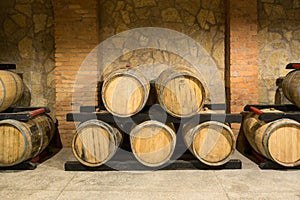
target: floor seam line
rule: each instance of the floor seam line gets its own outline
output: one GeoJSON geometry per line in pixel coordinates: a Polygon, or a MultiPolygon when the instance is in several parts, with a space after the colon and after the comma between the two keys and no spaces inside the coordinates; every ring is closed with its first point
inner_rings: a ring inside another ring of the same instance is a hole
{"type": "Polygon", "coordinates": [[[61,195],[65,190],[72,180],[74,179],[75,175],[75,173],[73,176],[64,187],[59,193],[59,194],[56,199],[57,200],[58,200],[61,195]]]}

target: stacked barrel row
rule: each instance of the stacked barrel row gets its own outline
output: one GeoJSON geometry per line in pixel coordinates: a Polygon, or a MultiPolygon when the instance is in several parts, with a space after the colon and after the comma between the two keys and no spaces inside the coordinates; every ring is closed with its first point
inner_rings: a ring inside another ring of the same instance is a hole
{"type": "MultiPolygon", "coordinates": [[[[141,112],[145,105],[151,106],[154,102],[158,102],[165,111],[174,117],[179,118],[188,118],[200,114],[202,111],[207,92],[197,72],[188,68],[179,67],[165,69],[155,81],[155,92],[150,94],[151,87],[149,82],[142,72],[135,68],[126,68],[116,70],[105,76],[102,86],[101,97],[104,105],[108,112],[118,117],[125,118],[130,117],[141,112]]],[[[187,148],[203,163],[214,166],[223,164],[228,161],[235,148],[235,138],[230,128],[225,124],[213,121],[209,121],[201,124],[193,123],[186,123],[179,129],[182,133],[184,142],[187,148]]],[[[129,135],[131,149],[136,159],[145,166],[152,167],[157,167],[169,162],[174,151],[178,135],[173,123],[168,124],[153,120],[149,120],[138,124],[132,124],[129,135]]],[[[110,159],[115,153],[122,140],[122,135],[118,129],[114,125],[98,120],[90,120],[80,124],[74,137],[72,146],[74,155],[82,164],[94,167],[102,165],[110,159]]]]}
{"type": "MultiPolygon", "coordinates": [[[[55,126],[53,120],[46,114],[40,114],[27,121],[20,121],[13,119],[5,119],[0,122],[0,167],[4,167],[16,165],[22,162],[33,158],[42,152],[48,145],[55,131],[55,126]]],[[[19,101],[23,94],[24,86],[21,78],[15,73],[8,71],[0,70],[0,110],[1,112],[12,106],[19,101]]]]}
{"type": "MultiPolygon", "coordinates": [[[[285,118],[278,119],[274,121],[267,123],[259,119],[259,115],[263,113],[281,113],[283,112],[278,110],[272,109],[265,109],[260,111],[257,113],[249,113],[244,116],[243,125],[243,131],[248,141],[254,150],[259,154],[283,166],[288,167],[300,166],[300,123],[296,120],[285,118]]],[[[284,77],[282,81],[281,86],[283,93],[287,99],[295,105],[300,108],[300,70],[297,69],[290,72],[284,77]]]]}

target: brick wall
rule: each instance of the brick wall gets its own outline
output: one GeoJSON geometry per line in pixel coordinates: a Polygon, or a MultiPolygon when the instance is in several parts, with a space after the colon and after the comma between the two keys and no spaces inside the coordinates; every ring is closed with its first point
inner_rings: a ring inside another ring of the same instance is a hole
{"type": "Polygon", "coordinates": [[[227,89],[228,93],[227,98],[231,114],[232,113],[238,113],[242,111],[245,104],[257,103],[258,99],[258,49],[257,26],[257,5],[256,1],[238,0],[229,0],[227,7],[227,42],[226,69],[227,89]]]}
{"type": "MultiPolygon", "coordinates": [[[[233,113],[240,113],[246,104],[254,104],[258,102],[258,47],[257,24],[257,1],[237,0],[227,0],[227,14],[226,37],[225,74],[225,78],[227,105],[228,112],[233,113]]],[[[240,128],[240,124],[232,124],[232,128],[235,134],[237,134],[240,128]]]]}
{"type": "Polygon", "coordinates": [[[86,57],[98,44],[97,0],[84,1],[78,0],[57,0],[53,1],[55,20],[55,46],[56,50],[55,54],[56,68],[56,115],[58,122],[58,127],[61,137],[62,142],[64,146],[70,146],[73,136],[75,130],[74,123],[70,122],[66,122],[66,114],[72,111],[77,111],[79,107],[84,101],[87,105],[95,100],[95,87],[89,86],[95,84],[97,77],[97,60],[94,58],[87,60],[86,57]]]}

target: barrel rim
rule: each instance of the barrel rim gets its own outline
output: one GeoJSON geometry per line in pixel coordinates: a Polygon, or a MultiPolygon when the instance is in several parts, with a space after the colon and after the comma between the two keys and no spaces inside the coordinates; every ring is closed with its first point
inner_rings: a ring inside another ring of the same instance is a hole
{"type": "Polygon", "coordinates": [[[300,128],[300,123],[294,120],[287,118],[280,118],[282,119],[275,120],[268,124],[268,126],[264,132],[263,138],[262,141],[263,148],[265,149],[265,152],[268,156],[270,158],[279,164],[285,166],[289,167],[297,165],[298,162],[300,165],[300,159],[295,162],[283,162],[275,158],[270,151],[269,146],[270,146],[269,142],[270,142],[269,140],[276,129],[280,128],[280,127],[288,124],[290,125],[294,125],[300,128]],[[280,122],[284,122],[285,123],[280,123],[280,122]]]}
{"type": "MultiPolygon", "coordinates": [[[[39,123],[37,122],[36,117],[40,117],[40,115],[37,116],[32,119],[32,120],[36,125],[39,131],[38,130],[40,137],[40,144],[38,149],[36,153],[32,156],[33,158],[36,157],[40,152],[41,154],[42,146],[43,148],[44,139],[42,129],[39,123]]],[[[47,114],[43,114],[43,116],[45,116],[49,117],[47,114]]],[[[50,127],[51,125],[49,123],[48,119],[47,122],[50,127]]]]}
{"type": "Polygon", "coordinates": [[[19,131],[22,135],[24,140],[24,148],[21,156],[19,156],[19,159],[12,163],[6,164],[0,164],[0,166],[11,166],[16,165],[24,161],[25,161],[26,157],[26,153],[28,152],[28,147],[30,148],[29,151],[30,153],[32,150],[32,146],[28,141],[28,137],[31,137],[31,135],[29,134],[26,134],[22,128],[22,127],[26,129],[28,132],[29,133],[31,131],[27,128],[29,127],[24,126],[23,122],[18,121],[13,119],[6,119],[1,121],[0,122],[0,126],[5,125],[9,125],[14,127],[19,130],[19,131]]]}
{"type": "Polygon", "coordinates": [[[170,162],[170,158],[171,158],[174,152],[176,143],[176,134],[172,128],[165,124],[161,122],[154,120],[147,120],[149,121],[145,121],[139,124],[132,129],[130,133],[130,143],[132,151],[132,152],[137,160],[144,165],[148,167],[158,167],[170,162]],[[167,130],[168,133],[170,133],[172,140],[172,149],[168,155],[163,161],[156,163],[150,163],[143,160],[138,156],[134,148],[133,147],[133,140],[135,135],[142,129],[148,126],[152,126],[150,125],[158,125],[162,128],[166,130],[167,130]]]}
{"type": "Polygon", "coordinates": [[[18,90],[17,81],[15,75],[12,73],[8,74],[11,76],[14,81],[14,82],[16,86],[15,94],[15,98],[12,103],[12,104],[16,103],[19,99],[20,96],[18,94],[18,90]]]}
{"type": "Polygon", "coordinates": [[[3,81],[1,77],[0,76],[0,81],[2,88],[3,92],[2,97],[2,101],[0,103],[0,107],[4,104],[6,96],[6,88],[3,81]]]}
{"type": "Polygon", "coordinates": [[[156,86],[157,87],[161,88],[161,85],[165,86],[168,82],[176,78],[184,76],[186,77],[190,77],[196,80],[201,84],[196,84],[200,86],[200,90],[202,91],[202,99],[197,111],[193,112],[192,112],[189,114],[183,115],[176,113],[175,113],[169,109],[168,108],[162,99],[164,89],[159,89],[159,92],[158,99],[162,107],[170,114],[175,117],[179,117],[186,118],[193,116],[200,112],[205,102],[206,96],[207,95],[206,92],[205,88],[202,82],[196,75],[189,71],[180,71],[176,73],[173,73],[165,79],[160,83],[155,82],[156,86]]]}
{"type": "Polygon", "coordinates": [[[229,161],[235,150],[236,142],[233,132],[229,126],[223,123],[216,121],[209,121],[199,124],[192,129],[191,136],[191,145],[193,152],[195,152],[196,155],[195,155],[199,160],[205,164],[212,166],[219,166],[229,161]],[[212,125],[216,125],[220,126],[228,131],[232,139],[231,150],[229,154],[223,159],[219,161],[215,162],[210,162],[200,157],[196,152],[197,152],[194,145],[194,140],[197,134],[199,134],[199,130],[203,129],[203,128],[211,126],[212,125]]]}
{"type": "Polygon", "coordinates": [[[15,82],[16,86],[16,98],[14,100],[12,104],[14,104],[19,101],[24,91],[24,87],[23,82],[21,78],[18,74],[14,73],[11,73],[11,75],[13,78],[15,82]],[[20,88],[17,87],[20,86],[20,88]],[[20,91],[17,90],[20,89],[20,91]],[[17,83],[19,82],[20,84],[17,83]]]}
{"type": "Polygon", "coordinates": [[[117,138],[116,134],[115,133],[116,130],[114,129],[108,124],[107,123],[100,120],[94,120],[89,120],[82,123],[78,126],[76,132],[73,137],[72,144],[72,150],[73,154],[78,161],[84,165],[92,167],[97,167],[102,165],[109,161],[115,154],[118,149],[117,138]],[[79,156],[77,151],[76,150],[76,141],[80,131],[85,128],[91,126],[93,126],[102,128],[106,130],[109,135],[109,139],[113,139],[114,145],[114,151],[110,154],[102,161],[95,163],[84,160],[79,156]]]}
{"type": "Polygon", "coordinates": [[[149,95],[150,87],[149,82],[146,78],[146,77],[141,74],[138,76],[135,74],[128,71],[115,71],[108,75],[108,76],[104,81],[102,87],[101,95],[102,101],[106,109],[111,113],[116,116],[121,117],[129,117],[137,113],[142,110],[146,103],[148,99],[149,95]],[[113,109],[108,106],[105,96],[105,92],[107,87],[107,85],[112,81],[110,80],[116,77],[124,76],[124,75],[132,78],[136,80],[142,87],[141,87],[143,90],[143,100],[136,110],[136,111],[126,114],[121,114],[114,111],[113,110],[113,109]]]}

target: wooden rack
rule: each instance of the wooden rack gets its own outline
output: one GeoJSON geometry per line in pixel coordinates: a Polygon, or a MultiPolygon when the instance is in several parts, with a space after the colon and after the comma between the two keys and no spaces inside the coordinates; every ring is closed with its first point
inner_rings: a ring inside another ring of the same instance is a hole
{"type": "Polygon", "coordinates": [[[0,70],[7,70],[12,69],[16,69],[16,64],[0,64],[0,70]]]}
{"type": "Polygon", "coordinates": [[[251,112],[250,106],[251,107],[255,107],[259,109],[268,109],[273,108],[277,110],[282,111],[282,113],[264,113],[260,114],[259,119],[267,123],[275,120],[283,118],[287,118],[295,120],[299,122],[300,122],[300,108],[297,107],[297,106],[290,104],[286,104],[288,105],[249,105],[245,106],[244,111],[247,112],[251,112]]]}
{"type": "Polygon", "coordinates": [[[286,69],[300,69],[300,63],[290,63],[286,65],[286,69]]]}
{"type": "Polygon", "coordinates": [[[10,108],[0,113],[0,120],[8,119],[12,119],[20,121],[27,121],[31,119],[35,116],[39,114],[45,113],[49,113],[50,112],[49,108],[45,107],[20,107],[16,108],[10,108]]]}
{"type": "MultiPolygon", "coordinates": [[[[88,121],[86,120],[96,119],[101,120],[108,123],[113,123],[122,121],[123,122],[131,122],[140,123],[144,121],[152,119],[152,120],[156,120],[165,123],[173,123],[177,124],[185,122],[188,122],[192,120],[198,120],[199,124],[200,123],[212,120],[217,121],[228,123],[240,123],[243,117],[239,114],[222,114],[218,113],[214,114],[201,114],[195,115],[191,117],[185,118],[177,118],[172,116],[168,114],[156,103],[155,109],[151,110],[148,109],[133,116],[125,118],[115,116],[110,113],[106,112],[97,112],[97,109],[101,111],[101,107],[88,106],[84,106],[80,108],[80,113],[68,113],[66,117],[68,121],[79,122],[88,121]]],[[[212,108],[215,110],[221,110],[218,108],[224,108],[223,105],[225,104],[210,104],[203,107],[212,108]]]]}
{"type": "MultiPolygon", "coordinates": [[[[48,113],[50,112],[49,108],[45,107],[18,107],[14,108],[9,108],[6,110],[0,113],[0,120],[11,119],[12,119],[25,122],[40,114],[44,113],[48,113]]],[[[41,159],[47,155],[44,153],[39,154],[37,157],[30,160],[25,161],[19,164],[13,166],[1,167],[0,166],[0,170],[34,170],[37,166],[37,162],[41,159]]]]}
{"type": "MultiPolygon", "coordinates": [[[[132,123],[141,123],[147,120],[156,120],[165,123],[171,123],[178,124],[191,121],[200,123],[213,120],[216,121],[228,123],[241,123],[243,117],[239,114],[200,114],[187,118],[177,118],[167,114],[159,104],[156,104],[150,108],[146,106],[144,110],[133,116],[126,118],[117,117],[105,111],[103,107],[87,106],[80,106],[80,113],[69,113],[66,115],[67,121],[78,122],[82,122],[93,119],[101,120],[107,123],[117,123],[128,124],[126,131],[130,129],[132,123]]],[[[171,164],[158,169],[163,170],[171,170],[178,169],[182,170],[189,169],[242,169],[242,162],[238,159],[232,159],[223,165],[219,166],[209,166],[204,164],[197,160],[187,151],[187,152],[177,159],[171,159],[171,164]]],[[[118,162],[118,165],[124,165],[124,170],[154,170],[157,168],[151,168],[143,166],[133,158],[124,159],[125,155],[121,155],[122,153],[117,152],[110,162],[118,162]]],[[[115,170],[104,164],[99,167],[88,167],[83,165],[78,161],[67,161],[65,164],[65,171],[108,171],[115,170]]],[[[225,110],[225,104],[207,104],[203,106],[213,110],[225,110]]]]}
{"type": "MultiPolygon", "coordinates": [[[[286,104],[288,105],[246,105],[244,108],[244,113],[251,112],[253,112],[251,108],[256,108],[260,110],[263,109],[268,109],[273,108],[277,110],[282,111],[282,113],[262,113],[259,115],[259,119],[267,123],[276,120],[284,118],[292,119],[297,121],[300,122],[300,110],[297,106],[290,104],[286,104]]],[[[288,167],[282,166],[260,155],[252,149],[251,145],[250,145],[245,136],[242,127],[238,136],[237,143],[237,148],[240,152],[251,160],[258,164],[259,168],[262,169],[300,169],[300,166],[292,167],[288,167]]]]}

